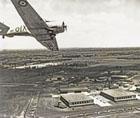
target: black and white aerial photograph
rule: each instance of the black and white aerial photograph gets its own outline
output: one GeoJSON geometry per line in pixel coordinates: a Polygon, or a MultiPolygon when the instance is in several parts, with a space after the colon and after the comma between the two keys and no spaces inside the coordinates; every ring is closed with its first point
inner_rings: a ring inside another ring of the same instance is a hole
{"type": "Polygon", "coordinates": [[[0,118],[140,118],[140,0],[0,0],[0,118]]]}

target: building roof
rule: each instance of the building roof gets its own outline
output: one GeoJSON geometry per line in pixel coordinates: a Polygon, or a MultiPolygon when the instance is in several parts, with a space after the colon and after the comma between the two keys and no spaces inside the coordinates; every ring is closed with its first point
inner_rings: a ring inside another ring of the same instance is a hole
{"type": "Polygon", "coordinates": [[[82,93],[68,93],[70,94],[65,94],[60,96],[63,97],[66,101],[71,102],[84,101],[93,100],[92,97],[86,95],[82,93]]]}
{"type": "Polygon", "coordinates": [[[105,90],[101,92],[111,96],[116,97],[122,97],[136,95],[132,92],[128,92],[121,89],[108,89],[110,90],[105,90]]]}

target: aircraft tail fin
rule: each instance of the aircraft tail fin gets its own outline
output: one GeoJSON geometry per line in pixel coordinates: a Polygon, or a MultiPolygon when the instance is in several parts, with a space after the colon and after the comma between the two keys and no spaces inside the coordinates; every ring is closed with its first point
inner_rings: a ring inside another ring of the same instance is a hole
{"type": "Polygon", "coordinates": [[[8,31],[10,28],[11,27],[9,27],[4,24],[0,22],[0,35],[5,35],[8,31]]]}

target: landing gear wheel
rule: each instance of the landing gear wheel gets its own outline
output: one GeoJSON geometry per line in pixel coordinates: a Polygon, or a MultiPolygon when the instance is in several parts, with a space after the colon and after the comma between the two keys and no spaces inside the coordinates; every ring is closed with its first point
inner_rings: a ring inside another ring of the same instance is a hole
{"type": "Polygon", "coordinates": [[[3,40],[5,37],[3,34],[2,36],[3,40]]]}

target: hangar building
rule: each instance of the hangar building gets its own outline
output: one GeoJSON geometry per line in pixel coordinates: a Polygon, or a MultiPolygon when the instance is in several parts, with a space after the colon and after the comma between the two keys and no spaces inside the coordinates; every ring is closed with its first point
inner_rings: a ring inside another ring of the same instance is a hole
{"type": "Polygon", "coordinates": [[[126,101],[131,100],[135,100],[136,98],[136,94],[134,93],[125,91],[121,89],[108,89],[110,90],[105,90],[100,93],[100,95],[115,102],[126,101]]]}
{"type": "Polygon", "coordinates": [[[93,105],[94,103],[94,102],[93,98],[82,93],[70,93],[68,94],[64,94],[60,96],[60,100],[64,103],[69,107],[76,107],[80,106],[93,105]]]}

